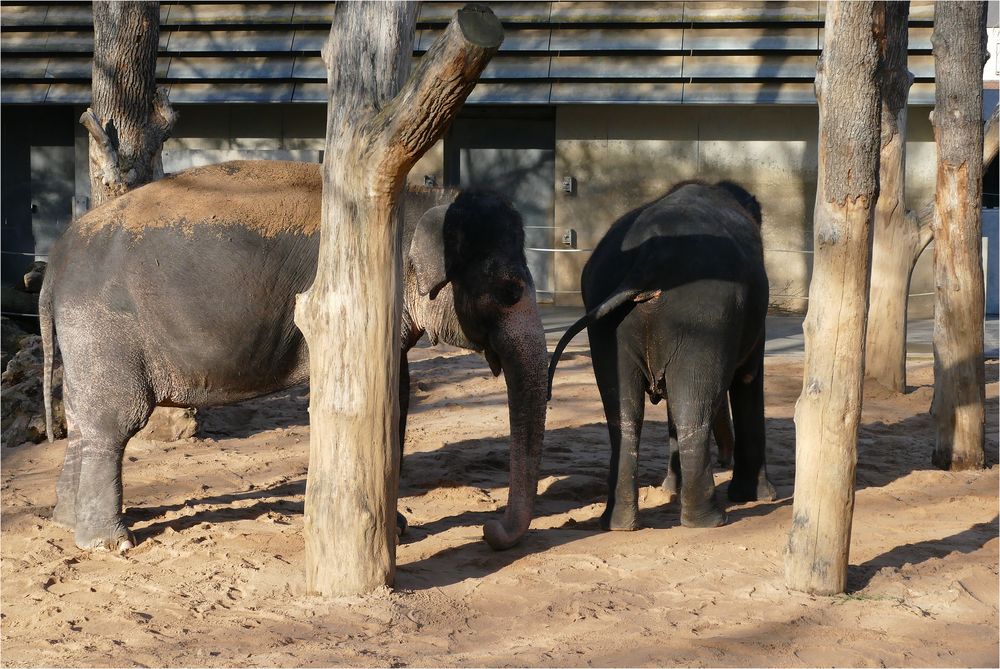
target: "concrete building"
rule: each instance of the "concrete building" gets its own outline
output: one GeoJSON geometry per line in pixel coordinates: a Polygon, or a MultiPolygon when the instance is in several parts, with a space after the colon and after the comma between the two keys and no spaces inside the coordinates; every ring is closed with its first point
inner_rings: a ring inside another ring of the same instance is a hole
{"type": "MultiPolygon", "coordinates": [[[[661,194],[676,180],[734,178],[756,194],[763,206],[765,249],[773,309],[800,312],[806,308],[812,249],[811,223],[816,184],[817,111],[813,91],[816,58],[821,46],[825,4],[816,0],[784,0],[769,2],[489,2],[507,29],[505,42],[446,137],[411,171],[411,181],[441,185],[482,185],[508,193],[526,216],[528,255],[541,300],[561,304],[579,304],[579,275],[590,250],[619,215],[661,194]]],[[[321,161],[325,126],[325,72],[318,53],[329,31],[332,2],[162,3],[159,75],[181,117],[163,151],[166,171],[239,157],[321,161]]],[[[2,129],[3,282],[15,281],[34,257],[43,258],[51,241],[68,220],[88,207],[89,186],[86,132],[76,121],[89,102],[92,32],[89,3],[0,3],[0,94],[2,129]]],[[[932,2],[911,1],[909,66],[916,79],[910,94],[907,183],[911,207],[931,198],[934,176],[934,145],[928,114],[933,104],[932,2]]],[[[413,52],[419,58],[462,3],[424,2],[413,52]]],[[[933,302],[928,252],[914,274],[912,310],[926,315],[933,302]]]]}

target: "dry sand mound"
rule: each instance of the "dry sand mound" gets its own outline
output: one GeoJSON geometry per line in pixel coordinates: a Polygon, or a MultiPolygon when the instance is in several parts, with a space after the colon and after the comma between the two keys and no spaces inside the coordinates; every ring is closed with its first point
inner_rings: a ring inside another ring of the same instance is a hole
{"type": "MultiPolygon", "coordinates": [[[[785,590],[781,560],[791,513],[794,439],[792,417],[802,375],[797,358],[767,359],[768,467],[780,497],[776,502],[730,506],[728,526],[701,530],[680,527],[677,508],[657,487],[666,468],[663,406],[647,408],[641,456],[642,531],[603,533],[595,525],[604,501],[608,454],[607,435],[587,354],[571,355],[560,368],[549,416],[537,519],[522,546],[496,554],[481,540],[481,525],[505,505],[507,412],[503,379],[493,379],[480,358],[459,352],[423,347],[411,353],[413,393],[400,506],[412,525],[398,553],[397,590],[331,601],[303,594],[302,508],[308,448],[307,399],[303,389],[206,412],[202,437],[172,444],[133,441],[125,455],[125,500],[141,543],[127,558],[79,552],[68,532],[48,520],[65,441],[2,449],[2,661],[4,666],[301,666],[330,665],[763,666],[998,666],[998,468],[968,473],[944,473],[929,466],[934,430],[927,412],[931,396],[931,363],[911,365],[912,392],[902,398],[870,391],[863,418],[848,596],[818,598],[785,590]]],[[[997,463],[997,366],[989,366],[988,458],[997,463]]],[[[716,481],[723,486],[731,474],[719,470],[716,481]]]]}

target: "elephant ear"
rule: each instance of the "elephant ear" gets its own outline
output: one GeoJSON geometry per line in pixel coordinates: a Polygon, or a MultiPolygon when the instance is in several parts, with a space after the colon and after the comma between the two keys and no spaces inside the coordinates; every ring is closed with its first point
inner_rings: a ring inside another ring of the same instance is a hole
{"type": "Polygon", "coordinates": [[[439,291],[448,283],[443,240],[443,229],[448,205],[441,205],[428,210],[417,223],[407,255],[414,267],[419,295],[429,296],[431,300],[435,299],[439,291]]]}

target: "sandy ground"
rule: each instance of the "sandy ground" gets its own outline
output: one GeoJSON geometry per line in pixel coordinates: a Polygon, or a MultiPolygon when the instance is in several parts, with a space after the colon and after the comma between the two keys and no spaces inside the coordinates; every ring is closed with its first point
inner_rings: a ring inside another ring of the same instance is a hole
{"type": "MultiPolygon", "coordinates": [[[[141,544],[126,557],[82,553],[49,518],[65,442],[2,450],[2,662],[4,666],[376,666],[631,666],[664,665],[713,666],[998,666],[998,570],[997,365],[989,363],[988,453],[990,470],[949,474],[929,467],[934,430],[927,412],[932,395],[930,361],[911,364],[912,392],[900,398],[869,388],[862,423],[848,595],[814,598],[783,586],[782,559],[791,514],[794,438],[792,418],[801,378],[801,360],[794,356],[768,358],[766,375],[768,456],[778,501],[729,507],[729,525],[700,531],[679,526],[678,509],[657,486],[665,470],[665,417],[661,406],[647,409],[641,468],[643,530],[606,534],[595,526],[605,495],[607,436],[587,353],[577,352],[562,363],[550,409],[537,518],[522,546],[498,554],[481,541],[481,524],[504,507],[506,492],[506,409],[504,381],[491,377],[482,359],[454,350],[423,348],[413,351],[413,401],[400,507],[413,524],[399,549],[396,589],[361,598],[326,600],[304,593],[302,521],[308,438],[306,393],[303,389],[206,412],[202,437],[178,444],[132,443],[125,454],[125,500],[141,544]]],[[[720,496],[731,473],[719,470],[720,496]]]]}

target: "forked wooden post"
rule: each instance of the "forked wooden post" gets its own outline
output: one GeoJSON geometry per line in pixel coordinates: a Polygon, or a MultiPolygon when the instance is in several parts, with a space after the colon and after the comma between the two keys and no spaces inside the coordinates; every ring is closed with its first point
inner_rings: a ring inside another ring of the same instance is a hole
{"type": "Polygon", "coordinates": [[[488,8],[472,5],[461,9],[403,84],[410,63],[418,3],[398,2],[341,2],[336,5],[332,29],[323,53],[328,72],[329,92],[326,149],[323,167],[323,212],[317,274],[312,287],[297,299],[295,320],[305,337],[310,351],[310,460],[305,502],[305,544],[308,591],[329,595],[362,594],[393,583],[395,569],[399,339],[401,311],[401,263],[398,198],[410,167],[444,133],[503,39],[503,27],[488,8]]]}
{"type": "Polygon", "coordinates": [[[871,223],[878,193],[880,106],[878,72],[884,39],[884,3],[834,0],[827,4],[824,49],[817,67],[816,92],[819,105],[818,176],[814,223],[814,262],[807,317],[804,324],[805,348],[803,389],[796,407],[796,467],[793,515],[785,563],[786,583],[790,588],[821,594],[841,593],[845,588],[853,509],[858,426],[861,413],[865,338],[871,256],[871,223]]]}
{"type": "Polygon", "coordinates": [[[946,469],[983,468],[985,461],[985,429],[984,425],[985,375],[983,352],[984,334],[984,286],[981,245],[981,214],[983,143],[982,107],[982,69],[986,59],[986,2],[936,3],[932,42],[935,59],[935,109],[932,116],[937,153],[934,230],[935,305],[934,346],[935,389],[932,410],[937,427],[935,448],[932,459],[936,466],[946,469]]]}

